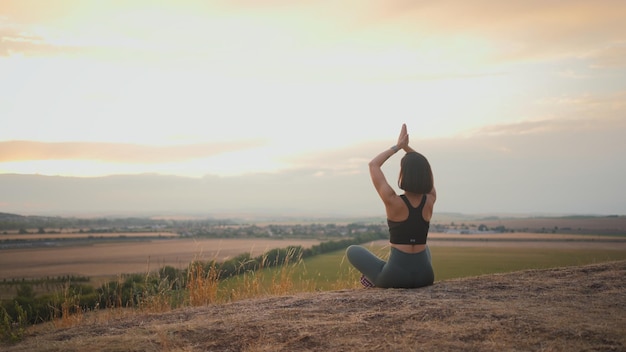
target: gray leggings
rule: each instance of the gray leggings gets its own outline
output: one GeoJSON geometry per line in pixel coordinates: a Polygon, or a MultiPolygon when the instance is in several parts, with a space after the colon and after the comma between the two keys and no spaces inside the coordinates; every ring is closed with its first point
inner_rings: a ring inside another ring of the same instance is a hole
{"type": "Polygon", "coordinates": [[[386,288],[414,288],[432,285],[434,281],[434,274],[431,262],[431,256],[428,246],[424,251],[412,254],[406,253],[392,247],[388,261],[382,260],[364,247],[356,245],[352,245],[347,248],[346,255],[351,264],[358,270],[377,287],[386,288]]]}

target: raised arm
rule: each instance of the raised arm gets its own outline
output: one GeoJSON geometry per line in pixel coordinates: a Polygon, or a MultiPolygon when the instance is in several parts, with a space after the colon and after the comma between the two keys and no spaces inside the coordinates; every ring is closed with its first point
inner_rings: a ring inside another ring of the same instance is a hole
{"type": "Polygon", "coordinates": [[[406,150],[408,147],[409,138],[405,124],[403,124],[396,145],[380,153],[369,162],[369,170],[372,181],[375,188],[383,202],[387,205],[391,204],[395,199],[397,195],[391,186],[389,185],[381,168],[384,163],[394,154],[401,149],[406,150]]]}
{"type": "MultiPolygon", "coordinates": [[[[403,147],[403,150],[407,153],[416,152],[413,148],[408,145],[408,139],[407,142],[406,146],[403,147]]],[[[435,186],[434,188],[434,184],[432,190],[427,194],[430,196],[432,196],[434,202],[435,199],[436,201],[436,195],[437,197],[435,186]]]]}

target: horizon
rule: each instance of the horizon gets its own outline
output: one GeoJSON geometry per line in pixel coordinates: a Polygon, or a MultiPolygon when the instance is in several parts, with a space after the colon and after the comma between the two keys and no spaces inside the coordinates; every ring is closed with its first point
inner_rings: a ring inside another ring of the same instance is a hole
{"type": "MultiPolygon", "coordinates": [[[[368,177],[367,162],[395,142],[402,123],[407,123],[412,147],[427,156],[432,165],[438,194],[434,213],[615,215],[626,214],[626,157],[626,24],[623,20],[626,4],[622,1],[569,2],[490,1],[411,4],[402,1],[288,2],[165,1],[110,2],[10,0],[0,3],[0,199],[0,213],[116,212],[243,212],[251,210],[277,213],[383,215],[383,209],[368,177]],[[117,185],[102,181],[115,174],[120,177],[117,185]]],[[[383,166],[389,182],[395,188],[400,152],[383,166]]]]}
{"type": "MultiPolygon", "coordinates": [[[[272,219],[278,221],[296,219],[304,219],[308,221],[348,219],[358,220],[375,218],[385,220],[384,212],[375,209],[380,206],[375,202],[370,202],[363,212],[338,212],[322,211],[318,209],[306,210],[299,208],[264,208],[260,206],[240,207],[233,207],[228,209],[223,207],[203,208],[178,207],[146,209],[142,210],[135,208],[120,208],[116,209],[108,208],[89,207],[70,209],[54,209],[31,206],[12,212],[0,209],[0,213],[22,216],[63,217],[90,218],[124,218],[137,217],[141,218],[190,219],[240,219],[258,221],[272,219]]],[[[480,220],[530,218],[607,217],[624,217],[625,213],[579,212],[510,212],[502,211],[480,212],[440,211],[436,210],[433,215],[433,222],[449,221],[480,220]]],[[[189,178],[177,176],[154,175],[117,175],[89,178],[93,181],[112,178],[117,179],[135,179],[134,183],[148,181],[141,179],[146,176],[159,178],[163,177],[170,180],[178,180],[183,182],[189,178]]],[[[0,191],[11,189],[18,199],[21,191],[31,187],[31,183],[20,184],[6,180],[3,176],[15,176],[18,180],[25,175],[13,175],[0,175],[0,191]]],[[[63,181],[67,177],[32,175],[27,176],[38,178],[50,178],[63,181]]],[[[85,198],[94,197],[94,194],[87,194],[85,198]]],[[[105,188],[104,194],[112,190],[105,188]]],[[[61,196],[58,192],[52,198],[61,196]]],[[[167,197],[161,195],[156,199],[167,197]]],[[[103,196],[95,195],[96,199],[103,196]]],[[[51,199],[42,199],[47,202],[51,199]]],[[[69,185],[73,187],[70,180],[69,185]]]]}

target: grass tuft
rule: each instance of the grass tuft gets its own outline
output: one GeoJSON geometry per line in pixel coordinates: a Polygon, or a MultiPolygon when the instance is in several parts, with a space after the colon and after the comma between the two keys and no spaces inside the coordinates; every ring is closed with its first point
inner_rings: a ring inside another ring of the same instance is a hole
{"type": "Polygon", "coordinates": [[[205,305],[217,302],[217,295],[219,283],[219,278],[220,274],[215,264],[210,265],[208,271],[205,268],[200,262],[194,262],[189,266],[187,287],[189,299],[189,304],[192,306],[205,305]]]}

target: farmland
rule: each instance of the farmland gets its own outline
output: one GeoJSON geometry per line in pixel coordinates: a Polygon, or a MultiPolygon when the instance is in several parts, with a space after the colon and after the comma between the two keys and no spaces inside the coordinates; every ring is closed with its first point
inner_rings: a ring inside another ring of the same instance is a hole
{"type": "MultiPolygon", "coordinates": [[[[57,245],[46,247],[3,249],[0,258],[0,279],[52,277],[66,275],[74,275],[90,277],[112,277],[126,273],[145,273],[167,265],[179,268],[185,267],[194,260],[205,261],[215,260],[222,261],[242,253],[257,255],[274,248],[281,248],[293,245],[307,248],[320,243],[321,239],[210,239],[202,238],[196,239],[165,236],[161,239],[144,239],[141,234],[137,237],[112,237],[116,234],[103,234],[103,237],[115,239],[107,242],[87,242],[80,245],[57,245]]],[[[457,235],[434,233],[430,235],[430,248],[449,247],[466,248],[470,247],[487,248],[491,253],[497,248],[506,248],[530,255],[540,249],[556,249],[626,251],[626,238],[620,237],[593,235],[540,234],[526,233],[477,235],[457,235]]],[[[385,240],[377,242],[378,247],[386,245],[385,240]]]]}
{"type": "Polygon", "coordinates": [[[308,239],[276,240],[264,239],[178,239],[127,241],[121,240],[114,242],[75,246],[58,246],[42,248],[23,248],[4,250],[0,259],[0,278],[35,278],[71,275],[94,277],[104,276],[108,277],[128,273],[144,273],[167,265],[179,268],[185,267],[194,260],[207,261],[213,260],[220,261],[247,252],[257,256],[268,250],[293,245],[305,248],[318,244],[320,240],[308,239]]]}
{"type": "MultiPolygon", "coordinates": [[[[104,239],[113,237],[114,241],[89,243],[3,250],[0,259],[0,279],[9,285],[0,285],[0,298],[9,298],[14,295],[16,286],[10,283],[57,277],[86,277],[91,285],[96,286],[125,274],[154,272],[167,265],[183,270],[193,261],[223,261],[246,252],[256,257],[271,249],[292,246],[310,247],[320,243],[321,239],[196,239],[165,236],[159,239],[139,234],[135,237],[117,237],[113,234],[103,234],[104,239]]],[[[437,281],[463,277],[528,269],[535,269],[579,265],[618,260],[626,260],[626,237],[609,236],[523,233],[468,235],[431,233],[429,241],[437,281]]],[[[290,281],[296,291],[330,290],[354,287],[358,281],[358,275],[346,260],[343,249],[309,258],[289,270],[290,281]]],[[[384,258],[389,250],[387,240],[379,240],[365,245],[384,258]]],[[[239,277],[224,282],[223,292],[230,292],[237,284],[239,277]]],[[[267,286],[272,285],[273,273],[282,269],[271,269],[261,284],[267,286]]],[[[42,285],[36,286],[35,290],[42,293],[42,285]]]]}
{"type": "MultiPolygon", "coordinates": [[[[126,220],[119,222],[112,220],[91,220],[87,223],[57,219],[54,227],[44,225],[52,223],[50,219],[18,217],[12,229],[5,229],[0,236],[0,284],[0,299],[15,295],[15,283],[50,278],[77,277],[86,278],[93,287],[126,274],[146,274],[167,266],[183,270],[193,261],[223,261],[244,253],[257,256],[271,249],[292,246],[312,247],[324,241],[348,237],[361,232],[385,233],[386,229],[383,222],[326,224],[309,222],[304,224],[292,222],[273,224],[249,224],[232,221],[193,221],[153,223],[149,220],[126,220]]],[[[429,238],[437,279],[442,279],[524,269],[574,265],[614,260],[626,259],[626,217],[577,217],[575,218],[499,219],[469,222],[456,220],[445,224],[443,219],[434,226],[429,238]],[[522,228],[534,228],[535,232],[521,232],[522,228]],[[497,233],[496,228],[506,231],[497,233]]],[[[344,251],[339,251],[307,259],[302,267],[293,270],[292,282],[301,282],[313,290],[338,288],[354,283],[356,275],[345,260],[344,251]]],[[[384,256],[388,251],[386,239],[370,244],[384,256]]]]}
{"type": "MultiPolygon", "coordinates": [[[[95,236],[91,233],[52,233],[48,231],[4,234],[7,244],[0,251],[0,298],[12,298],[35,301],[35,296],[41,297],[50,292],[65,292],[65,303],[69,299],[76,313],[96,307],[115,307],[116,300],[107,300],[112,288],[130,285],[137,292],[124,301],[124,306],[155,309],[174,308],[179,306],[226,302],[273,295],[358,288],[359,275],[345,259],[345,241],[336,241],[344,246],[322,251],[311,251],[303,260],[291,259],[278,266],[261,260],[260,269],[240,271],[233,276],[218,277],[211,274],[207,262],[228,262],[233,268],[254,261],[251,256],[265,255],[270,250],[295,246],[302,248],[322,248],[334,239],[353,237],[384,258],[389,252],[388,240],[381,240],[365,243],[381,236],[381,225],[333,226],[316,224],[306,227],[291,224],[286,227],[249,225],[227,227],[237,231],[239,238],[210,238],[163,231],[100,232],[95,236]],[[158,278],[165,266],[190,270],[171,276],[158,278]],[[80,287],[84,294],[67,294],[69,287],[80,287]],[[204,262],[204,266],[188,265],[195,261],[204,262]],[[375,235],[364,240],[360,233],[375,235]],[[83,283],[99,288],[97,292],[83,283]],[[307,230],[298,233],[294,228],[307,230]]],[[[431,232],[429,239],[437,283],[445,280],[528,269],[540,269],[583,265],[626,260],[626,235],[567,234],[554,231],[538,233],[479,231],[468,230],[461,225],[462,232],[431,232]]],[[[47,315],[45,311],[34,311],[28,314],[45,319],[56,317],[61,306],[47,315]]],[[[218,272],[223,273],[228,266],[219,266],[218,272]]],[[[67,319],[71,315],[68,310],[61,316],[67,319]]]]}

